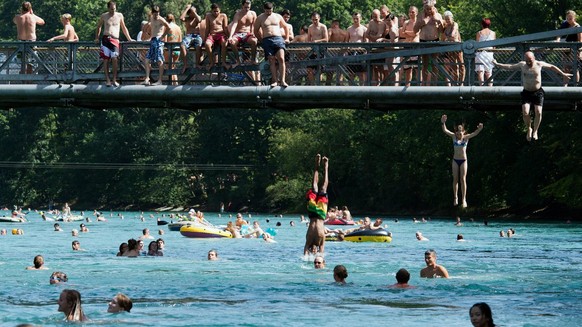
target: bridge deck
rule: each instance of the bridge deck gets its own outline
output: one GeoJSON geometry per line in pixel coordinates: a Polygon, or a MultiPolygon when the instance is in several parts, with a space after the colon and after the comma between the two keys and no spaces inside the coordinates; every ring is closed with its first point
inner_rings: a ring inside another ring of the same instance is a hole
{"type": "MultiPolygon", "coordinates": [[[[577,31],[582,32],[582,28],[552,31],[483,42],[467,41],[463,43],[442,42],[428,43],[339,43],[289,44],[287,54],[288,83],[293,86],[286,89],[261,87],[269,72],[260,47],[258,53],[259,63],[250,63],[226,70],[221,67],[188,69],[182,74],[183,62],[170,57],[163,79],[167,85],[173,84],[182,86],[147,87],[139,85],[144,77],[144,56],[147,49],[147,43],[123,42],[121,48],[119,79],[124,86],[117,88],[106,88],[97,44],[85,42],[74,43],[42,42],[0,42],[0,108],[49,105],[105,108],[123,104],[156,107],[172,106],[190,109],[213,107],[224,104],[253,107],[269,107],[285,109],[324,107],[384,109],[382,110],[447,107],[461,109],[500,110],[518,107],[521,78],[518,72],[495,69],[490,80],[483,83],[476,80],[475,69],[475,57],[481,50],[492,51],[498,62],[510,63],[520,61],[525,51],[534,51],[538,59],[552,63],[569,72],[578,72],[582,66],[580,50],[582,43],[538,41],[577,31]],[[434,82],[430,87],[419,87],[423,56],[430,61],[434,82]],[[404,88],[404,68],[412,68],[414,73],[410,88],[404,88]],[[330,87],[298,87],[311,83],[330,87]],[[314,81],[307,80],[308,73],[313,73],[314,81]],[[176,75],[176,81],[172,84],[171,75],[176,75]],[[482,86],[491,83],[493,88],[482,86]],[[416,56],[419,61],[409,61],[416,56]]],[[[548,91],[545,108],[557,110],[573,110],[579,105],[581,89],[576,79],[570,80],[565,90],[563,78],[552,71],[543,71],[543,86],[548,91]]],[[[249,56],[248,48],[242,50],[243,60],[249,56]]],[[[194,51],[190,51],[188,61],[193,62],[194,51]]],[[[233,54],[229,52],[229,61],[234,61],[233,54]]],[[[169,48],[177,44],[165,44],[169,48]]]]}

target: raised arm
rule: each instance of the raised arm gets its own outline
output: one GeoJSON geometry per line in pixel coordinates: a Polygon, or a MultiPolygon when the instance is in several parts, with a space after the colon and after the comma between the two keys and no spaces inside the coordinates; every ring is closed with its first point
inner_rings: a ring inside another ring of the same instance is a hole
{"type": "Polygon", "coordinates": [[[454,133],[448,130],[446,126],[447,116],[448,115],[442,115],[441,120],[442,129],[444,133],[448,136],[453,137],[454,135],[454,133]]]}
{"type": "Polygon", "coordinates": [[[484,127],[482,123],[479,123],[476,130],[473,132],[469,134],[464,137],[465,139],[469,139],[477,135],[482,131],[483,127],[484,127]]]}
{"type": "Polygon", "coordinates": [[[188,4],[182,12],[179,18],[181,20],[179,21],[185,22],[186,18],[188,12],[191,7],[191,4],[188,4]]]}
{"type": "Polygon", "coordinates": [[[554,65],[546,62],[540,61],[538,61],[542,68],[547,68],[565,77],[569,78],[573,76],[573,74],[566,73],[561,70],[561,69],[554,65]]]}
{"type": "Polygon", "coordinates": [[[502,69],[511,70],[517,70],[521,69],[522,66],[525,65],[525,62],[521,62],[514,64],[502,64],[498,63],[494,58],[492,61],[492,63],[493,65],[502,69]]]}

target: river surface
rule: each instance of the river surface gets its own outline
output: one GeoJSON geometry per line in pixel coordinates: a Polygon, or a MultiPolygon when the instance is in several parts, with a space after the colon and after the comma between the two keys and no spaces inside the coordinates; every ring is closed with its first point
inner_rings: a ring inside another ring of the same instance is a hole
{"type": "MultiPolygon", "coordinates": [[[[258,220],[264,229],[277,228],[276,243],[266,243],[258,239],[190,239],[157,224],[156,218],[168,220],[159,213],[145,213],[143,222],[138,212],[123,212],[123,221],[114,213],[105,212],[108,222],[86,222],[89,232],[73,237],[70,230],[79,228],[80,222],[60,223],[64,232],[53,232],[53,222],[43,222],[38,214],[31,212],[27,216],[31,222],[20,224],[0,223],[0,228],[8,228],[8,235],[0,237],[0,269],[2,273],[0,292],[0,326],[13,326],[23,323],[46,326],[61,326],[64,315],[57,311],[57,299],[64,288],[76,288],[82,295],[83,308],[90,321],[82,325],[113,326],[339,326],[470,326],[469,309],[475,302],[486,302],[492,307],[495,323],[501,326],[580,326],[582,312],[578,307],[582,301],[582,224],[567,224],[562,220],[551,222],[510,221],[490,219],[488,225],[462,217],[464,225],[458,228],[451,219],[432,219],[426,223],[413,223],[411,218],[400,218],[398,224],[391,217],[382,217],[393,235],[393,243],[326,242],[326,269],[314,270],[312,261],[302,257],[306,226],[299,223],[299,216],[276,217],[272,215],[254,214],[250,220],[258,220]],[[140,236],[143,228],[149,228],[155,237],[161,228],[166,245],[163,257],[115,257],[120,243],[140,236]],[[451,275],[451,279],[421,279],[418,272],[425,266],[424,253],[428,248],[437,250],[438,263],[446,267],[451,275]],[[109,300],[119,292],[127,294],[135,303],[131,313],[111,314],[106,313],[109,300]],[[395,272],[401,268],[409,269],[412,289],[393,289],[386,286],[395,283],[395,272]],[[346,266],[349,273],[345,287],[333,283],[333,267],[339,264],[346,266]],[[70,277],[67,284],[49,285],[49,275],[59,269],[70,277]],[[37,253],[43,255],[48,271],[27,271],[37,253]],[[513,238],[499,238],[499,231],[513,228],[517,231],[513,238]],[[220,261],[207,261],[206,255],[210,249],[218,250],[220,261]],[[71,241],[78,239],[84,251],[72,252],[71,241]],[[430,241],[416,241],[415,231],[421,231],[430,241]],[[11,235],[11,228],[22,228],[25,235],[11,235]],[[466,242],[456,242],[457,233],[463,233],[466,242]],[[289,226],[292,219],[297,226],[289,226]],[[274,226],[280,220],[282,227],[274,226]]],[[[206,213],[206,219],[218,225],[225,225],[229,219],[228,214],[206,213]]]]}

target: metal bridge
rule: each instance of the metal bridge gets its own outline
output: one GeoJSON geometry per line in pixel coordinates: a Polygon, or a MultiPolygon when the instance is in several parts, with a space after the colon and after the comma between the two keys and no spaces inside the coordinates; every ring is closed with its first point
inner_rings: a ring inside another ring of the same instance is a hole
{"type": "MultiPolygon", "coordinates": [[[[580,71],[582,67],[580,53],[581,43],[545,41],[566,34],[582,32],[582,28],[572,28],[481,42],[385,43],[293,43],[288,45],[287,69],[289,88],[263,86],[261,78],[268,74],[268,66],[259,50],[258,56],[262,63],[249,63],[227,70],[221,67],[188,69],[182,73],[183,63],[169,56],[163,80],[166,86],[139,86],[144,77],[143,59],[148,47],[147,43],[129,42],[122,43],[121,48],[119,79],[123,86],[117,88],[105,86],[98,44],[92,43],[0,42],[0,108],[33,107],[83,107],[100,109],[120,107],[150,107],[192,109],[235,107],[242,108],[273,108],[287,110],[310,108],[344,108],[390,110],[426,109],[471,110],[519,110],[521,77],[519,72],[495,69],[489,80],[482,82],[475,79],[475,54],[483,49],[493,52],[498,62],[509,63],[520,61],[525,51],[534,51],[538,60],[544,60],[572,73],[580,71]],[[421,86],[422,55],[430,58],[434,83],[430,86],[421,86]],[[405,66],[413,68],[414,74],[409,87],[405,87],[402,71],[405,66]],[[408,59],[417,56],[420,60],[411,63],[408,59]]],[[[546,93],[545,110],[576,110],[582,102],[582,89],[574,77],[565,88],[563,78],[551,71],[543,71],[543,83],[546,93]]],[[[242,49],[243,60],[249,56],[248,49],[242,49]]],[[[193,62],[193,50],[187,60],[193,62]]],[[[229,52],[227,57],[232,60],[234,55],[229,52]]],[[[167,43],[168,48],[178,45],[167,43]]]]}

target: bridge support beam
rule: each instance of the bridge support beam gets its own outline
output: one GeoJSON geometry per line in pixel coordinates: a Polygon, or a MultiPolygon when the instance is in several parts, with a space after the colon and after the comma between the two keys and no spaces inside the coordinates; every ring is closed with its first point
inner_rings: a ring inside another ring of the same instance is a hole
{"type": "MultiPolygon", "coordinates": [[[[226,108],[257,109],[271,108],[285,110],[316,108],[370,109],[387,111],[396,110],[416,110],[420,109],[435,110],[488,110],[492,111],[519,110],[521,87],[373,87],[327,86],[323,87],[301,86],[292,86],[287,88],[260,86],[233,87],[225,86],[149,86],[133,85],[114,88],[97,85],[0,85],[0,108],[35,107],[81,107],[99,109],[142,107],[185,109],[189,110],[226,108]]],[[[582,104],[582,88],[547,87],[544,108],[548,110],[565,111],[577,110],[579,104],[582,104]]]]}

